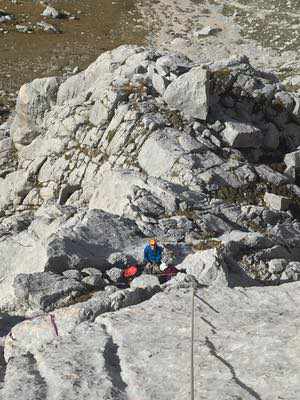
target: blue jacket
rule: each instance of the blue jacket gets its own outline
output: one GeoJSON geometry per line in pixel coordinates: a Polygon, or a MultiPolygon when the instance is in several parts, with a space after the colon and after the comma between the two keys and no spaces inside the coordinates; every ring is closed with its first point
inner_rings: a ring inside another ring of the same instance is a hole
{"type": "Polygon", "coordinates": [[[156,263],[158,264],[160,263],[162,259],[162,255],[163,249],[162,247],[158,246],[154,249],[153,250],[149,244],[144,248],[144,262],[148,263],[148,262],[152,263],[156,263]]]}

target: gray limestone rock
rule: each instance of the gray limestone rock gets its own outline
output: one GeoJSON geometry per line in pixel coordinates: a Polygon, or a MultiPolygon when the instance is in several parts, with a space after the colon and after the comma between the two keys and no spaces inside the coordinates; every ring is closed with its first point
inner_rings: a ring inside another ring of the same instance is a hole
{"type": "MultiPolygon", "coordinates": [[[[287,294],[287,285],[274,288],[259,288],[255,287],[230,289],[224,288],[198,289],[195,298],[195,339],[199,345],[194,347],[194,359],[200,360],[194,364],[195,380],[195,398],[204,395],[208,400],[241,398],[245,399],[258,398],[272,399],[276,395],[296,399],[299,385],[295,380],[295,368],[300,350],[294,332],[298,325],[296,300],[299,296],[299,283],[294,283],[292,288],[293,298],[287,294]],[[285,368],[276,374],[276,380],[267,389],[260,379],[261,369],[274,372],[283,363],[285,368]],[[270,317],[274,311],[277,316],[280,311],[283,317],[275,320],[270,317]],[[241,345],[240,350],[236,351],[237,344],[241,345]],[[264,355],[260,353],[261,348],[265,349],[264,355]],[[274,348],[274,335],[277,341],[274,348]],[[282,329],[285,334],[278,333],[282,329]]],[[[190,337],[191,289],[172,290],[158,294],[146,303],[132,308],[130,315],[126,309],[107,316],[97,317],[96,323],[104,323],[118,345],[120,357],[123,362],[123,375],[127,383],[127,392],[129,397],[146,399],[178,400],[189,395],[190,385],[190,375],[184,372],[190,361],[190,337]],[[155,343],[160,343],[158,351],[155,343]]]]}
{"type": "Polygon", "coordinates": [[[105,290],[105,292],[109,295],[110,295],[116,292],[117,290],[118,292],[118,288],[115,286],[111,285],[107,285],[104,290],[105,290]]]}
{"type": "Polygon", "coordinates": [[[299,134],[299,97],[283,92],[283,87],[270,75],[257,70],[243,57],[207,66],[209,73],[201,67],[194,67],[186,57],[132,46],[122,46],[103,54],[85,70],[62,81],[55,78],[37,80],[21,88],[13,124],[10,131],[10,122],[0,129],[0,310],[24,314],[31,318],[14,327],[5,341],[5,356],[8,363],[2,398],[17,398],[23,389],[30,399],[54,400],[60,398],[154,399],[187,398],[182,382],[189,384],[184,374],[187,363],[184,357],[188,335],[184,326],[190,313],[190,291],[198,281],[213,288],[196,293],[205,300],[206,313],[195,320],[204,324],[198,332],[207,336],[203,341],[202,358],[209,362],[201,364],[202,378],[195,384],[203,396],[213,400],[225,397],[273,399],[277,396],[296,400],[290,372],[295,359],[295,347],[285,325],[296,331],[296,308],[289,296],[297,300],[299,287],[291,281],[300,279],[300,225],[295,218],[298,212],[295,203],[287,213],[286,198],[272,197],[273,186],[282,187],[294,198],[300,194],[299,186],[287,184],[297,181],[299,134]],[[122,267],[142,261],[143,247],[150,237],[157,237],[164,247],[164,260],[186,271],[162,286],[156,276],[139,276],[128,290],[119,290],[110,283],[121,287],[122,267]],[[257,376],[260,370],[281,372],[267,390],[257,376]],[[285,157],[287,169],[283,175],[274,165],[285,157]],[[272,210],[262,206],[261,195],[266,191],[272,210]],[[220,359],[225,358],[226,373],[218,374],[220,359]],[[261,348],[270,349],[268,359],[257,356],[261,348]],[[274,336],[278,339],[280,351],[274,353],[274,336]],[[237,347],[248,350],[246,355],[235,351],[237,347]],[[273,323],[273,314],[285,317],[273,323]],[[263,282],[277,287],[258,287],[263,282]],[[51,314],[35,315],[49,309],[51,314]],[[172,374],[164,373],[172,365],[172,374]]]}
{"type": "Polygon", "coordinates": [[[144,143],[139,153],[138,161],[141,166],[149,175],[163,178],[169,175],[172,168],[178,159],[184,152],[183,148],[178,143],[176,139],[180,136],[180,132],[173,129],[166,129],[166,130],[153,133],[144,143]]]}
{"type": "Polygon", "coordinates": [[[273,184],[277,186],[285,184],[289,182],[290,180],[288,177],[280,173],[273,170],[273,169],[266,165],[262,164],[263,165],[256,166],[255,169],[261,179],[271,184],[273,184]]]}
{"type": "Polygon", "coordinates": [[[10,161],[13,151],[12,141],[11,138],[7,137],[7,138],[0,139],[0,167],[2,167],[10,161]]]}
{"type": "Polygon", "coordinates": [[[41,125],[43,118],[45,112],[51,108],[51,106],[55,104],[57,91],[59,86],[59,79],[53,76],[52,78],[36,79],[30,83],[23,85],[20,90],[18,96],[16,108],[16,115],[11,128],[11,136],[13,141],[16,146],[21,146],[30,144],[34,138],[42,132],[41,125]]]}
{"type": "Polygon", "coordinates": [[[266,192],[264,196],[264,201],[268,207],[273,209],[281,211],[285,211],[289,209],[291,202],[291,201],[289,198],[271,193],[266,192]]]}
{"type": "MultiPolygon", "coordinates": [[[[28,394],[27,400],[42,397],[46,400],[52,400],[63,396],[68,400],[78,397],[93,399],[105,398],[109,400],[131,398],[173,400],[180,400],[190,392],[190,376],[184,372],[190,362],[190,334],[191,288],[171,288],[138,305],[98,316],[94,322],[79,322],[77,306],[54,311],[59,337],[55,334],[49,318],[43,317],[25,321],[11,329],[14,340],[7,338],[5,346],[5,355],[8,362],[5,381],[1,394],[2,398],[13,399],[18,397],[21,390],[28,394]]],[[[249,400],[253,397],[271,399],[278,396],[296,400],[299,386],[295,379],[295,371],[300,349],[294,334],[298,326],[298,314],[299,282],[277,287],[256,288],[252,287],[230,289],[223,287],[197,290],[195,301],[195,340],[200,340],[195,348],[194,358],[201,360],[201,365],[195,362],[195,395],[204,394],[210,400],[224,397],[224,386],[228,398],[238,396],[249,400]],[[286,367],[277,373],[273,384],[267,386],[260,380],[261,370],[275,372],[282,364],[286,367]],[[284,317],[274,319],[274,313],[284,317]],[[236,345],[245,350],[236,351],[236,345]],[[261,357],[261,347],[266,350],[261,357]],[[274,348],[274,336],[278,342],[274,348]],[[249,341],[249,334],[253,340],[249,341]]],[[[85,306],[88,312],[87,305],[96,300],[90,299],[85,306]]]]}
{"type": "Polygon", "coordinates": [[[300,96],[298,95],[294,95],[293,100],[294,98],[295,106],[293,112],[293,117],[295,121],[299,123],[300,121],[300,96]]]}
{"type": "Polygon", "coordinates": [[[141,251],[138,247],[143,236],[138,229],[134,222],[124,219],[96,210],[91,210],[79,216],[76,216],[68,221],[60,230],[57,236],[53,235],[50,239],[47,246],[47,262],[44,269],[55,272],[62,272],[67,269],[81,269],[93,265],[101,270],[106,270],[110,266],[107,260],[110,254],[120,250],[124,251],[132,249],[131,255],[135,258],[141,251]]]}
{"type": "Polygon", "coordinates": [[[85,303],[80,307],[80,319],[83,320],[88,319],[92,321],[101,314],[118,310],[125,307],[129,307],[147,300],[162,290],[159,285],[149,286],[144,287],[130,288],[122,290],[118,290],[110,294],[105,292],[100,292],[95,296],[85,303]]]}
{"type": "Polygon", "coordinates": [[[288,267],[288,268],[293,270],[297,273],[299,274],[300,272],[300,262],[298,261],[291,261],[293,262],[289,262],[288,267]]]}
{"type": "Polygon", "coordinates": [[[112,267],[108,260],[111,254],[120,251],[130,255],[134,259],[141,259],[144,245],[144,236],[133,221],[95,210],[78,212],[72,207],[52,207],[41,208],[27,230],[22,231],[13,236],[7,235],[0,242],[0,256],[2,261],[0,265],[0,304],[14,303],[13,279],[19,274],[48,271],[61,273],[69,269],[81,270],[92,265],[103,271],[112,267]]]}
{"type": "Polygon", "coordinates": [[[300,146],[300,125],[292,122],[291,123],[287,123],[284,127],[283,136],[287,144],[287,147],[290,152],[292,152],[296,150],[298,146],[300,146]]]}
{"type": "Polygon", "coordinates": [[[160,75],[164,76],[169,75],[172,73],[178,76],[185,72],[187,72],[191,67],[191,61],[187,57],[182,54],[178,53],[179,54],[167,54],[163,55],[156,60],[155,67],[160,75]]]}
{"type": "MultiPolygon", "coordinates": [[[[7,367],[7,375],[2,395],[7,399],[15,399],[22,390],[24,399],[38,400],[36,399],[50,400],[58,397],[70,400],[76,397],[94,399],[100,398],[125,400],[125,393],[126,386],[118,372],[118,362],[117,347],[112,338],[107,333],[104,326],[92,326],[88,323],[84,323],[75,328],[72,334],[61,337],[52,338],[40,354],[36,349],[24,353],[15,359],[11,359],[7,367]]],[[[48,330],[52,333],[50,324],[48,330]]]]}
{"type": "Polygon", "coordinates": [[[196,118],[202,120],[206,120],[208,109],[208,101],[209,83],[207,70],[201,67],[194,67],[189,71],[173,81],[168,87],[164,94],[164,99],[172,110],[174,109],[182,112],[186,118],[196,118]]]}
{"type": "Polygon", "coordinates": [[[106,270],[106,275],[108,276],[110,281],[115,284],[122,282],[123,278],[123,274],[121,269],[114,267],[107,271],[106,270]]]}
{"type": "Polygon", "coordinates": [[[65,276],[67,278],[74,279],[78,281],[81,281],[82,277],[82,274],[77,270],[67,270],[63,272],[63,276],[65,276]]]}
{"type": "Polygon", "coordinates": [[[7,175],[4,179],[0,178],[0,210],[15,205],[13,206],[19,205],[26,196],[30,191],[32,187],[32,184],[26,171],[21,170],[17,170],[7,175]]]}
{"type": "Polygon", "coordinates": [[[6,11],[1,9],[0,12],[0,23],[11,21],[15,19],[15,16],[11,14],[10,14],[6,11]]]}
{"type": "Polygon", "coordinates": [[[56,33],[61,33],[61,32],[58,28],[51,24],[44,22],[46,21],[40,21],[42,22],[37,22],[36,26],[44,31],[44,32],[58,34],[56,33]]]}
{"type": "Polygon", "coordinates": [[[194,37],[198,38],[202,37],[206,37],[207,36],[212,35],[222,30],[219,28],[213,27],[208,25],[200,30],[196,30],[194,33],[194,37]]]}
{"type": "Polygon", "coordinates": [[[128,170],[108,170],[103,172],[99,180],[99,185],[91,197],[89,204],[89,209],[101,209],[114,214],[123,215],[126,208],[129,204],[128,196],[130,196],[135,186],[144,187],[146,186],[144,177],[140,174],[136,172],[128,170]]]}
{"type": "Polygon", "coordinates": [[[60,15],[59,11],[57,11],[54,7],[48,6],[47,6],[41,15],[45,17],[51,18],[55,19],[60,17],[60,15]]]}
{"type": "Polygon", "coordinates": [[[152,77],[152,81],[154,89],[162,96],[163,96],[169,83],[170,83],[166,78],[158,74],[154,73],[153,73],[152,77]]]}
{"type": "Polygon", "coordinates": [[[292,152],[285,155],[284,160],[285,165],[286,163],[287,168],[294,167],[296,168],[300,168],[300,150],[298,150],[293,152],[292,152]]]}
{"type": "Polygon", "coordinates": [[[102,272],[98,269],[92,267],[88,267],[86,268],[85,268],[81,270],[81,274],[84,276],[93,276],[98,275],[102,276],[102,272]]]}
{"type": "Polygon", "coordinates": [[[289,262],[286,268],[283,272],[281,276],[281,280],[291,280],[295,281],[300,280],[300,262],[298,261],[291,261],[293,262],[289,262]]]}
{"type": "Polygon", "coordinates": [[[130,284],[130,286],[132,289],[141,288],[150,288],[155,287],[160,285],[160,283],[158,277],[154,275],[148,275],[144,274],[140,276],[135,278],[134,278],[130,284]]]}
{"type": "Polygon", "coordinates": [[[102,289],[105,287],[106,283],[102,276],[102,274],[98,274],[96,275],[90,275],[83,278],[82,278],[81,282],[87,286],[88,288],[97,289],[102,289]]]}
{"type": "Polygon", "coordinates": [[[280,133],[277,128],[273,123],[268,123],[267,125],[266,123],[265,131],[264,135],[263,146],[268,149],[274,150],[278,148],[280,140],[280,133]]]}
{"type": "MultiPolygon", "coordinates": [[[[59,335],[55,335],[48,318],[39,318],[19,324],[11,330],[15,341],[10,338],[6,339],[5,354],[8,362],[5,381],[1,394],[2,398],[15,399],[26,388],[25,400],[32,400],[41,396],[46,400],[52,400],[63,396],[68,400],[78,397],[94,399],[103,398],[112,399],[139,398],[146,400],[157,398],[164,400],[180,400],[190,392],[190,376],[182,372],[190,362],[190,330],[191,288],[171,289],[157,294],[148,301],[116,312],[98,316],[94,322],[75,323],[76,307],[64,309],[54,313],[59,335]]],[[[294,334],[298,327],[298,314],[299,282],[260,289],[256,287],[231,289],[223,287],[197,290],[195,301],[195,340],[199,340],[199,345],[194,347],[194,358],[200,360],[200,364],[195,363],[195,378],[195,395],[203,394],[210,400],[224,397],[224,387],[229,398],[238,396],[249,400],[253,397],[271,399],[275,396],[297,399],[298,384],[295,380],[295,367],[298,359],[299,347],[294,334]],[[259,379],[262,370],[272,369],[285,365],[268,387],[259,379]],[[239,344],[245,351],[235,351],[239,344]],[[274,314],[284,316],[274,320],[274,314]],[[267,349],[260,357],[261,348],[267,349]],[[253,340],[249,341],[249,331],[253,340]],[[277,341],[274,348],[274,336],[277,341]]]]}
{"type": "Polygon", "coordinates": [[[43,273],[23,274],[17,275],[14,281],[14,288],[17,301],[25,307],[29,307],[33,309],[44,311],[50,311],[58,307],[65,306],[73,302],[74,298],[79,295],[84,293],[86,290],[82,284],[72,278],[68,278],[49,272],[41,272],[43,273]]]}
{"type": "Polygon", "coordinates": [[[268,262],[269,268],[269,272],[272,273],[279,273],[283,272],[283,271],[286,267],[288,263],[288,261],[284,259],[273,259],[268,262]]]}
{"type": "Polygon", "coordinates": [[[15,26],[17,32],[24,33],[31,33],[32,31],[32,27],[27,25],[25,25],[17,24],[16,27],[15,26]]]}
{"type": "Polygon", "coordinates": [[[125,267],[128,263],[129,261],[128,256],[122,253],[118,252],[110,254],[110,255],[107,260],[112,267],[114,268],[121,269],[125,267]]]}
{"type": "Polygon", "coordinates": [[[292,111],[294,107],[294,103],[293,98],[289,93],[285,92],[277,92],[274,97],[275,97],[275,101],[274,99],[275,104],[278,104],[283,107],[288,111],[292,111]]]}
{"type": "Polygon", "coordinates": [[[228,270],[226,265],[224,261],[220,255],[221,250],[217,248],[201,251],[194,254],[191,254],[186,257],[181,264],[177,265],[176,268],[180,270],[186,270],[187,273],[192,275],[196,278],[199,283],[205,284],[209,284],[228,285],[228,277],[227,279],[228,270]]]}
{"type": "Polygon", "coordinates": [[[223,140],[228,143],[231,147],[238,148],[257,148],[261,147],[263,140],[263,135],[261,131],[257,128],[252,125],[233,121],[231,122],[225,122],[225,129],[221,133],[223,140]]]}

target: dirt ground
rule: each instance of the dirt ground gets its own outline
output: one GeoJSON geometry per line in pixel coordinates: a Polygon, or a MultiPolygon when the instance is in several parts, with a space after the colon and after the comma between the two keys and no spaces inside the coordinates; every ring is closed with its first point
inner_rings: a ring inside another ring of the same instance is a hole
{"type": "Polygon", "coordinates": [[[124,43],[133,44],[145,44],[145,29],[140,15],[136,8],[134,0],[67,0],[52,1],[51,4],[59,11],[64,10],[79,19],[51,19],[42,17],[41,14],[46,7],[42,2],[29,0],[19,1],[15,4],[8,0],[0,0],[0,9],[14,15],[15,21],[0,23],[0,49],[1,53],[0,62],[0,114],[5,114],[5,107],[13,104],[16,92],[24,82],[28,82],[38,77],[60,75],[77,67],[81,70],[87,66],[103,52],[124,43]],[[43,32],[42,30],[35,30],[31,33],[21,33],[16,31],[16,25],[32,26],[41,21],[49,23],[61,30],[59,34],[43,32]]]}

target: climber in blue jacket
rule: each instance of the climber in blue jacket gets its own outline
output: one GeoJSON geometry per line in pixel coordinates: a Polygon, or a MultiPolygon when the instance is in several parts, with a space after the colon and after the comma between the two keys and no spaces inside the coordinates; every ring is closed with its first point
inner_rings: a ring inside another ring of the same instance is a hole
{"type": "Polygon", "coordinates": [[[160,273],[160,270],[159,265],[161,264],[162,258],[163,248],[157,244],[157,240],[155,239],[151,239],[144,249],[144,271],[147,273],[160,273]]]}

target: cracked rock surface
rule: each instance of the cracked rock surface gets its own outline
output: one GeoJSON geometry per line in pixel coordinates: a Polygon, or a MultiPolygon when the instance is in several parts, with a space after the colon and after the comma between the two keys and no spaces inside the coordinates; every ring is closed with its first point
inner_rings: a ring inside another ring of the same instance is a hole
{"type": "Polygon", "coordinates": [[[244,55],[212,63],[196,63],[185,56],[155,49],[124,45],[103,54],[85,70],[66,78],[55,77],[35,80],[20,88],[14,119],[0,128],[0,145],[3,150],[0,167],[0,397],[9,400],[17,399],[22,389],[25,400],[86,399],[187,399],[189,388],[190,304],[192,287],[197,287],[195,361],[197,398],[222,399],[296,400],[299,387],[296,377],[299,346],[297,341],[300,273],[300,174],[298,160],[300,142],[299,95],[295,92],[288,92],[274,74],[256,69],[244,55]],[[163,249],[163,262],[175,268],[180,272],[170,279],[146,275],[142,269],[143,249],[149,238],[157,238],[163,249]],[[124,266],[139,265],[139,276],[129,282],[123,276],[124,266]]]}
{"type": "MultiPolygon", "coordinates": [[[[112,399],[181,399],[189,396],[190,384],[189,366],[190,356],[190,334],[191,290],[171,288],[167,291],[157,294],[145,303],[131,306],[119,311],[98,316],[94,323],[82,322],[65,331],[60,329],[62,322],[57,317],[57,323],[60,333],[57,338],[49,325],[43,328],[47,334],[47,340],[42,340],[35,321],[24,322],[13,330],[15,341],[8,339],[6,356],[8,362],[2,395],[7,399],[16,399],[20,390],[26,388],[26,399],[86,398],[95,399],[101,398],[112,399]],[[39,342],[28,342],[29,337],[40,337],[39,342]],[[25,323],[28,329],[21,330],[25,323]]],[[[300,351],[297,335],[299,328],[298,312],[300,297],[300,286],[297,282],[276,287],[260,288],[255,287],[235,288],[201,289],[197,291],[195,313],[195,388],[197,397],[203,396],[208,399],[263,399],[270,400],[277,396],[295,400],[299,391],[299,382],[297,378],[297,367],[300,351]]]]}

